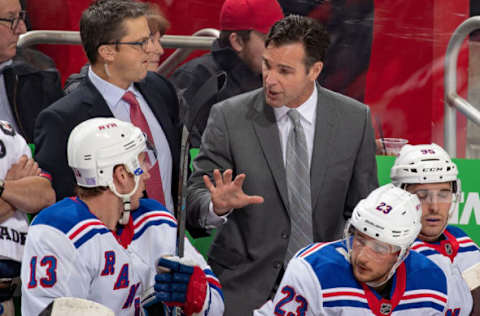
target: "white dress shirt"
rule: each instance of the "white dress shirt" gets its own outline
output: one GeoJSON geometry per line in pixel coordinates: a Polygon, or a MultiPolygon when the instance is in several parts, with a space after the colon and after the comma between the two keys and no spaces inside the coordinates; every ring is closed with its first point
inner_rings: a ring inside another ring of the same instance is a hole
{"type": "MultiPolygon", "coordinates": [[[[301,119],[300,121],[305,133],[309,161],[309,165],[311,165],[311,160],[313,149],[316,119],[316,114],[318,95],[316,85],[314,85],[314,89],[311,95],[307,100],[307,101],[295,109],[299,112],[301,119]]],[[[287,113],[291,108],[283,106],[278,108],[274,108],[274,111],[278,126],[284,165],[286,164],[286,150],[289,132],[293,128],[293,124],[287,113]]]]}
{"type": "Polygon", "coordinates": [[[13,63],[11,59],[5,62],[0,63],[0,120],[8,121],[18,133],[18,127],[14,118],[8,98],[5,83],[3,72],[2,72],[4,68],[13,63]]]}
{"type": "MultiPolygon", "coordinates": [[[[318,95],[316,86],[314,83],[314,90],[308,99],[301,105],[295,109],[300,113],[302,126],[305,134],[309,160],[309,165],[311,165],[311,160],[313,149],[315,130],[318,95]]],[[[286,150],[289,131],[293,128],[293,124],[287,114],[287,113],[291,108],[283,106],[278,108],[274,108],[274,112],[277,122],[277,127],[278,127],[284,165],[286,164],[286,150]]],[[[227,217],[231,212],[231,211],[222,216],[218,216],[213,210],[213,203],[210,201],[209,208],[209,212],[205,220],[204,225],[208,230],[219,226],[227,221],[227,217]]]]}
{"type": "Polygon", "coordinates": [[[165,201],[167,209],[173,211],[173,201],[171,192],[172,172],[172,157],[169,145],[163,129],[155,117],[147,102],[139,91],[134,87],[133,83],[125,90],[106,81],[101,78],[89,67],[88,74],[89,78],[93,84],[100,92],[112,112],[114,117],[123,121],[130,122],[130,106],[126,101],[122,100],[123,95],[128,91],[132,92],[139,102],[141,110],[145,117],[150,128],[155,146],[157,150],[157,160],[160,171],[163,188],[165,195],[165,201]]]}

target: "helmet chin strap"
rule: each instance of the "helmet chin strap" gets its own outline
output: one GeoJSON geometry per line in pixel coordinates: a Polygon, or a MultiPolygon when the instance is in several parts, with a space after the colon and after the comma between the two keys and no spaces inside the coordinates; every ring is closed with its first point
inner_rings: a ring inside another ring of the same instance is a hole
{"type": "Polygon", "coordinates": [[[134,175],[135,186],[134,187],[129,193],[123,194],[118,193],[115,186],[113,182],[109,185],[110,190],[118,197],[122,199],[123,203],[123,211],[121,216],[119,219],[119,224],[124,225],[128,224],[130,215],[131,207],[131,203],[130,199],[133,194],[137,191],[139,184],[140,176],[138,175],[134,175]]]}

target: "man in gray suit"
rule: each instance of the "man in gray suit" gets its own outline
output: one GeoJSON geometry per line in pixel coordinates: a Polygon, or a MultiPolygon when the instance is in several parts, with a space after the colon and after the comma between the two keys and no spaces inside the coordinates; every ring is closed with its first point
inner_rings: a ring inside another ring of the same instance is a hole
{"type": "Polygon", "coordinates": [[[359,200],[367,196],[370,191],[378,186],[376,168],[374,135],[368,107],[356,101],[323,88],[314,82],[323,68],[323,62],[329,41],[327,33],[321,25],[309,18],[294,15],[286,17],[275,24],[268,35],[263,60],[263,88],[228,99],[215,105],[212,109],[202,141],[200,152],[194,162],[194,172],[189,180],[187,208],[188,220],[191,225],[204,228],[219,228],[209,253],[209,263],[222,283],[226,309],[225,315],[250,315],[253,309],[261,306],[274,290],[284,271],[284,265],[298,249],[312,241],[330,241],[341,237],[346,220],[359,200]]]}

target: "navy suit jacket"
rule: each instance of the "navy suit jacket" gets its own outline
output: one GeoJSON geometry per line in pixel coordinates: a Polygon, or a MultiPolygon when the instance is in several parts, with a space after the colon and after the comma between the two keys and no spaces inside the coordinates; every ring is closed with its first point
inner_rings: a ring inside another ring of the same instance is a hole
{"type": "MultiPolygon", "coordinates": [[[[35,124],[34,141],[36,148],[35,158],[41,168],[51,174],[53,186],[56,192],[57,200],[74,195],[75,178],[67,162],[67,143],[71,130],[80,123],[94,117],[114,117],[103,97],[86,75],[81,84],[72,92],[40,112],[35,124]]],[[[172,156],[172,195],[175,204],[177,199],[179,161],[180,151],[180,136],[181,131],[178,113],[178,98],[172,84],[161,76],[150,71],[145,79],[135,85],[147,102],[166,135],[172,156]]]]}

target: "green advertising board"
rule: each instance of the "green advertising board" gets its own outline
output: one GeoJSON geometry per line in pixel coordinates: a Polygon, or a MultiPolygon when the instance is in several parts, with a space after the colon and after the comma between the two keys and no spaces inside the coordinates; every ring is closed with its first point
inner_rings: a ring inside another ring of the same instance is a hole
{"type": "MultiPolygon", "coordinates": [[[[480,160],[464,159],[453,159],[459,170],[459,177],[461,180],[461,187],[462,191],[461,202],[458,207],[452,215],[450,219],[450,223],[461,228],[478,244],[480,244],[480,231],[479,227],[480,221],[480,200],[479,196],[480,188],[480,181],[476,178],[480,173],[480,160]]],[[[377,164],[379,185],[382,185],[390,182],[390,170],[394,163],[395,157],[387,156],[377,156],[377,164]]],[[[205,256],[215,233],[213,230],[212,235],[213,236],[195,239],[190,238],[194,246],[205,256]]],[[[198,149],[193,153],[193,157],[198,153],[198,149]]]]}

